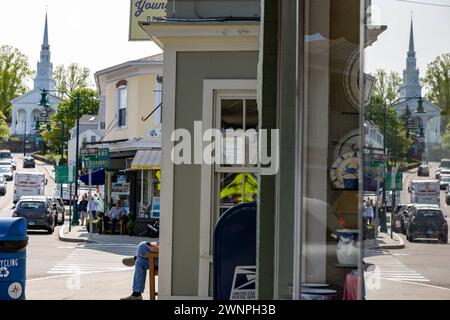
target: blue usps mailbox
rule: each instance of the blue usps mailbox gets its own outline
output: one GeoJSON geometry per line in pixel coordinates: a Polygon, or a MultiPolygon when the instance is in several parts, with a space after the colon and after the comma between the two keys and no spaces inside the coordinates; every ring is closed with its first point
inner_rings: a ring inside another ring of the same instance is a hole
{"type": "Polygon", "coordinates": [[[226,211],[219,220],[215,229],[213,242],[214,284],[214,300],[252,300],[256,299],[256,218],[257,208],[255,203],[248,203],[239,205],[226,211]]]}
{"type": "Polygon", "coordinates": [[[9,218],[5,219],[0,219],[0,300],[25,300],[26,265],[26,247],[28,243],[27,228],[27,224],[25,218],[9,218]]]}

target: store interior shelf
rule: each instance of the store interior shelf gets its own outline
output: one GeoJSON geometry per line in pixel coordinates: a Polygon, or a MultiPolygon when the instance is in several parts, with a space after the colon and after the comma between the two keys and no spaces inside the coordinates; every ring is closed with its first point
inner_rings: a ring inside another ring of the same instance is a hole
{"type": "Polygon", "coordinates": [[[343,268],[358,268],[358,266],[357,265],[347,264],[342,264],[336,263],[336,265],[335,263],[336,267],[343,268]]]}

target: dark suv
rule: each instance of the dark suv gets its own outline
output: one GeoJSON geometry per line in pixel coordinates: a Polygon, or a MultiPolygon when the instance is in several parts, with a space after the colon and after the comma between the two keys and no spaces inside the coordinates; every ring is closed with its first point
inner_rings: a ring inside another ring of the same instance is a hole
{"type": "Polygon", "coordinates": [[[33,157],[31,157],[27,156],[29,157],[24,157],[23,162],[23,168],[35,168],[35,161],[33,157]]]}
{"type": "Polygon", "coordinates": [[[17,204],[13,213],[13,217],[24,217],[27,221],[28,229],[45,229],[50,234],[54,233],[55,221],[55,216],[54,211],[52,207],[52,201],[48,197],[42,196],[37,196],[33,197],[22,197],[17,204]]]}
{"type": "Polygon", "coordinates": [[[415,205],[412,209],[410,215],[409,222],[407,226],[406,235],[407,239],[411,242],[418,238],[429,239],[438,239],[442,243],[446,244],[448,241],[448,226],[446,218],[440,208],[436,205],[415,205]]]}

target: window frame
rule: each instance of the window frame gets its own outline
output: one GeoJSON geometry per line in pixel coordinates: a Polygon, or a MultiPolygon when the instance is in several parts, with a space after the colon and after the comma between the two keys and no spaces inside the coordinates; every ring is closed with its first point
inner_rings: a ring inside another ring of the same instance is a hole
{"type": "Polygon", "coordinates": [[[116,88],[116,105],[117,123],[117,127],[120,129],[125,129],[127,128],[128,120],[128,86],[126,82],[122,82],[118,84],[116,88]],[[122,108],[121,103],[122,102],[121,98],[121,94],[124,90],[126,98],[125,104],[126,106],[122,108]],[[122,126],[121,124],[121,110],[125,110],[125,122],[122,126]]]}

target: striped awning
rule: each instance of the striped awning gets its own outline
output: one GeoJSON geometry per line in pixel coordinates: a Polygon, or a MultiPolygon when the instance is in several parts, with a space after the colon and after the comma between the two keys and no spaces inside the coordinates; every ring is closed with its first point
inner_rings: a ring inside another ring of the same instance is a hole
{"type": "Polygon", "coordinates": [[[144,151],[140,150],[136,154],[132,162],[131,167],[132,170],[158,170],[160,169],[161,157],[161,151],[159,150],[148,150],[144,151]]]}

